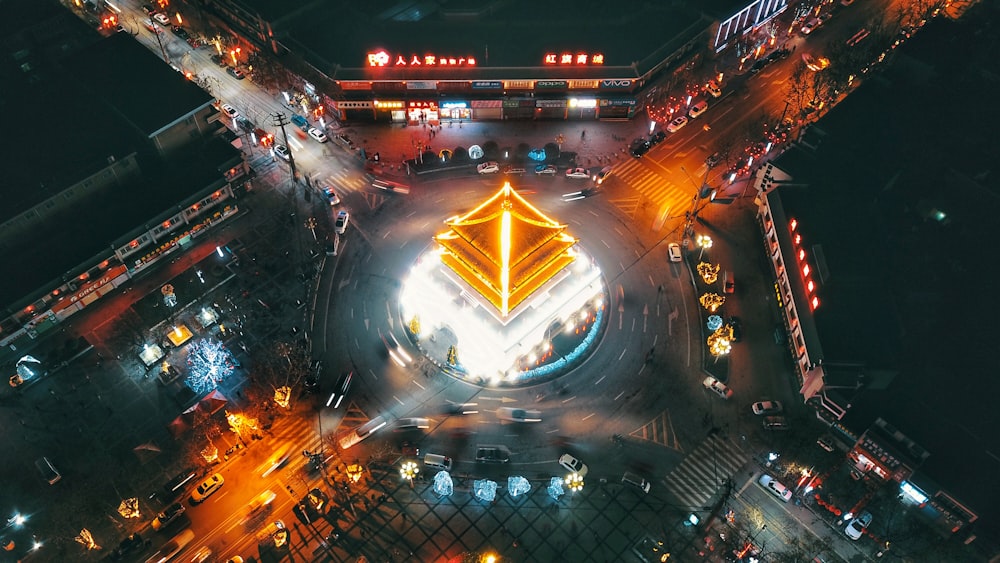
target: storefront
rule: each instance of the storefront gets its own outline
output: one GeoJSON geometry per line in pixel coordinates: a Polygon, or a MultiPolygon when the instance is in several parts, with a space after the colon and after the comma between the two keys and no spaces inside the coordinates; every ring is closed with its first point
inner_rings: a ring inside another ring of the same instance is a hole
{"type": "Polygon", "coordinates": [[[637,104],[635,98],[627,97],[623,98],[603,98],[599,100],[599,117],[603,119],[626,118],[630,118],[634,116],[637,104]]]}
{"type": "Polygon", "coordinates": [[[470,104],[465,101],[443,101],[440,105],[440,113],[441,119],[468,120],[472,120],[472,110],[470,104]]]}
{"type": "Polygon", "coordinates": [[[535,116],[535,99],[509,99],[502,102],[504,120],[527,119],[533,119],[535,116]]]}
{"type": "Polygon", "coordinates": [[[335,102],[334,110],[338,119],[342,121],[355,121],[370,122],[376,118],[372,101],[345,101],[341,100],[335,102]]]}
{"type": "Polygon", "coordinates": [[[473,111],[473,118],[477,120],[499,120],[503,119],[503,102],[499,99],[494,100],[472,100],[470,105],[473,111]]]}
{"type": "Polygon", "coordinates": [[[409,101],[407,105],[407,119],[410,125],[418,125],[422,123],[433,125],[439,124],[440,118],[437,102],[433,100],[418,100],[414,101],[409,101]]]}
{"type": "Polygon", "coordinates": [[[396,101],[386,101],[378,100],[374,102],[375,116],[376,121],[383,122],[390,122],[397,123],[406,121],[406,105],[402,100],[396,101]]]}
{"type": "Polygon", "coordinates": [[[574,97],[569,99],[567,105],[568,109],[567,114],[567,119],[597,119],[597,98],[591,97],[584,97],[578,98],[574,97]]]}
{"type": "Polygon", "coordinates": [[[536,100],[536,119],[553,119],[566,120],[567,100],[563,99],[536,100]]]}

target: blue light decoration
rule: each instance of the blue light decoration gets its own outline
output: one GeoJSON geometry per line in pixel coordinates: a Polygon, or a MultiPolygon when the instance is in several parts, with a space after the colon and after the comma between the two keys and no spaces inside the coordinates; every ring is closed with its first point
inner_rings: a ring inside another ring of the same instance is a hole
{"type": "Polygon", "coordinates": [[[489,502],[491,502],[495,499],[497,486],[496,482],[489,480],[475,480],[473,483],[474,494],[476,498],[489,502]]]}
{"type": "Polygon", "coordinates": [[[469,158],[472,160],[478,160],[484,158],[484,152],[482,148],[478,145],[472,145],[468,150],[469,158]]]}
{"type": "Polygon", "coordinates": [[[546,153],[544,149],[533,149],[529,151],[528,156],[529,159],[538,162],[543,162],[547,159],[546,153]]]}
{"type": "Polygon", "coordinates": [[[454,491],[453,486],[453,481],[450,475],[447,471],[439,471],[434,477],[432,491],[438,495],[443,497],[452,495],[454,491]]]}
{"type": "Polygon", "coordinates": [[[219,341],[211,339],[203,339],[190,344],[187,362],[190,371],[186,383],[197,393],[204,393],[217,387],[219,383],[233,373],[235,369],[235,361],[230,351],[219,341]]]}
{"type": "Polygon", "coordinates": [[[707,320],[707,328],[713,332],[721,328],[723,324],[723,320],[721,316],[717,315],[710,315],[707,320]]]}
{"type": "Polygon", "coordinates": [[[555,500],[559,500],[560,497],[565,494],[563,487],[564,482],[562,478],[556,477],[551,478],[549,486],[546,489],[550,497],[551,497],[555,500]]]}
{"type": "Polygon", "coordinates": [[[511,497],[515,498],[521,495],[526,494],[531,490],[530,482],[525,478],[521,476],[512,476],[508,478],[508,491],[511,497]]]}

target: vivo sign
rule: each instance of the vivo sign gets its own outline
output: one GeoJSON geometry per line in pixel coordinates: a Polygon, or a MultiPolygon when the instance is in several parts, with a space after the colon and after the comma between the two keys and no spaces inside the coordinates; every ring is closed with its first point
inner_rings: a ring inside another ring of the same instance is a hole
{"type": "Polygon", "coordinates": [[[619,89],[630,88],[634,82],[631,80],[626,80],[601,80],[601,88],[610,89],[619,89]]]}

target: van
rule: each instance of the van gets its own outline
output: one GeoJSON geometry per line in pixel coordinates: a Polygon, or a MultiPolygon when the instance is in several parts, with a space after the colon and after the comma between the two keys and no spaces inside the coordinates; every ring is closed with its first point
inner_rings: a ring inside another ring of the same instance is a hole
{"type": "Polygon", "coordinates": [[[622,483],[634,486],[646,493],[650,492],[651,485],[649,481],[632,473],[626,472],[622,478],[622,483]]]}
{"type": "Polygon", "coordinates": [[[708,108],[708,102],[703,100],[695,104],[689,109],[688,114],[689,118],[696,118],[703,114],[708,108]]]}
{"type": "Polygon", "coordinates": [[[302,116],[297,114],[293,114],[290,121],[304,131],[308,130],[309,126],[308,121],[302,116]]]}
{"type": "Polygon", "coordinates": [[[476,453],[476,461],[488,463],[505,463],[509,462],[510,456],[510,452],[505,446],[497,445],[478,445],[476,453]]]}
{"type": "Polygon", "coordinates": [[[44,479],[51,485],[53,485],[61,480],[61,475],[55,468],[47,457],[41,457],[35,461],[36,467],[44,479]]]}
{"type": "Polygon", "coordinates": [[[724,277],[724,292],[728,294],[735,294],[735,281],[733,271],[727,270],[724,277]]]}
{"type": "Polygon", "coordinates": [[[452,459],[446,456],[429,453],[424,456],[424,462],[425,466],[446,471],[450,471],[452,467],[452,459]]]}
{"type": "Polygon", "coordinates": [[[340,448],[345,450],[365,439],[375,432],[383,427],[387,424],[386,420],[381,415],[362,425],[350,431],[341,437],[339,441],[340,448]]]}

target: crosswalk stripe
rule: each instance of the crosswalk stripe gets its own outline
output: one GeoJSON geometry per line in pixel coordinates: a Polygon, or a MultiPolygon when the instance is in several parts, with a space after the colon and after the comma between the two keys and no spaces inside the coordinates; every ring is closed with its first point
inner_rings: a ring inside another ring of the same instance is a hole
{"type": "Polygon", "coordinates": [[[687,506],[694,507],[704,506],[716,493],[746,462],[749,458],[733,441],[713,433],[704,441],[664,478],[672,495],[687,506]]]}

